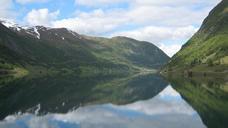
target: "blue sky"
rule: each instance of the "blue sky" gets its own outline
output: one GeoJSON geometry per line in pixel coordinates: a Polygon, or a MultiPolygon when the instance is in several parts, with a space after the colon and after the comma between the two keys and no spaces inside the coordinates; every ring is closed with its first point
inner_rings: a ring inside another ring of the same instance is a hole
{"type": "Polygon", "coordinates": [[[156,45],[163,50],[170,56],[176,53],[181,47],[199,28],[203,20],[212,8],[222,0],[169,0],[0,0],[0,18],[13,20],[19,24],[26,25],[42,25],[50,27],[65,27],[79,33],[94,36],[102,36],[106,37],[121,36],[128,36],[139,40],[148,41],[156,45]]]}

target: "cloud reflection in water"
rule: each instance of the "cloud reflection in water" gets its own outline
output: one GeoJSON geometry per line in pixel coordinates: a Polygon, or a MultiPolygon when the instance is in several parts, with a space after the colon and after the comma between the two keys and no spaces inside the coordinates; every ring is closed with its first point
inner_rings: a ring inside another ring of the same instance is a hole
{"type": "Polygon", "coordinates": [[[181,98],[180,94],[175,91],[171,86],[169,86],[166,88],[156,96],[149,100],[136,102],[131,104],[119,106],[110,104],[97,105],[82,107],[76,110],[69,112],[65,114],[49,114],[42,116],[37,116],[32,114],[14,115],[6,117],[4,121],[0,123],[0,127],[15,128],[28,128],[26,127],[35,128],[97,128],[119,128],[123,127],[126,128],[184,128],[205,128],[198,114],[181,98]]]}

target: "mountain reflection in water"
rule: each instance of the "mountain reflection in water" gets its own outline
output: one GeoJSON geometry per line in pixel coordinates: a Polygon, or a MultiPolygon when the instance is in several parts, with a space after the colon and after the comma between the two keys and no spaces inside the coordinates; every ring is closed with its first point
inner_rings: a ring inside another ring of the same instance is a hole
{"type": "Polygon", "coordinates": [[[168,83],[162,79],[163,78],[157,75],[152,74],[150,75],[136,75],[124,77],[122,76],[104,76],[86,77],[68,76],[64,77],[60,76],[58,77],[34,78],[25,78],[20,80],[16,80],[11,82],[6,82],[0,89],[0,108],[1,112],[0,116],[2,120],[7,116],[20,112],[21,113],[29,112],[30,113],[35,113],[35,110],[40,106],[42,106],[40,110],[39,115],[43,115],[49,113],[65,113],[71,110],[76,109],[81,106],[85,106],[95,104],[100,104],[111,103],[121,105],[127,104],[135,102],[139,100],[144,100],[149,99],[155,96],[160,92],[166,87],[168,83]]]}
{"type": "Polygon", "coordinates": [[[186,128],[205,128],[205,127],[197,113],[191,108],[171,86],[167,86],[163,91],[153,98],[144,101],[140,101],[125,105],[115,105],[111,104],[93,105],[79,108],[73,111],[71,111],[65,114],[49,114],[42,116],[38,116],[31,114],[26,113],[22,115],[15,115],[6,117],[4,121],[0,125],[2,127],[20,127],[24,128],[26,126],[34,128],[47,127],[57,127],[71,128],[75,127],[88,128],[114,128],[118,127],[133,128],[141,128],[139,127],[148,128],[152,127],[157,128],[183,128],[183,126],[186,128]]]}
{"type": "Polygon", "coordinates": [[[169,78],[169,80],[172,84],[172,87],[176,89],[182,96],[199,114],[201,118],[205,125],[209,128],[228,128],[228,77],[218,78],[217,79],[214,75],[213,77],[194,77],[190,79],[177,77],[178,78],[169,78]]]}
{"type": "Polygon", "coordinates": [[[227,128],[228,110],[228,88],[226,80],[222,79],[200,78],[193,79],[177,77],[178,78],[167,78],[170,84],[164,80],[161,76],[154,74],[138,74],[127,76],[104,76],[82,77],[74,76],[35,78],[26,78],[19,80],[14,80],[6,79],[0,82],[0,115],[1,119],[0,124],[1,128],[47,128],[51,127],[56,128],[113,128],[119,127],[130,128],[200,128],[227,128]]]}

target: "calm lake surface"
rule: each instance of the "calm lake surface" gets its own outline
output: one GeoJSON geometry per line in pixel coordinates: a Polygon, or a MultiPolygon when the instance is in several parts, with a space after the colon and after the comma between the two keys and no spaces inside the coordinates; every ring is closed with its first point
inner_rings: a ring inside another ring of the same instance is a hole
{"type": "Polygon", "coordinates": [[[228,82],[223,79],[199,78],[194,79],[178,78],[164,78],[158,75],[152,74],[137,74],[129,76],[105,75],[85,77],[73,76],[67,76],[36,78],[30,77],[17,80],[13,80],[9,77],[0,78],[0,128],[208,128],[228,128],[228,82]]]}

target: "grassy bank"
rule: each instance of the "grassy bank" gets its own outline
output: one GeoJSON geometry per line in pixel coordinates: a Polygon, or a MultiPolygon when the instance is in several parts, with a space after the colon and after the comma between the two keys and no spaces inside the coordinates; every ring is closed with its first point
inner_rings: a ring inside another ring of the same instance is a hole
{"type": "Polygon", "coordinates": [[[181,67],[169,69],[162,70],[160,73],[164,76],[168,76],[173,75],[189,77],[204,77],[208,76],[217,77],[223,77],[228,78],[228,65],[209,65],[203,64],[205,65],[199,65],[192,67],[181,67]]]}

